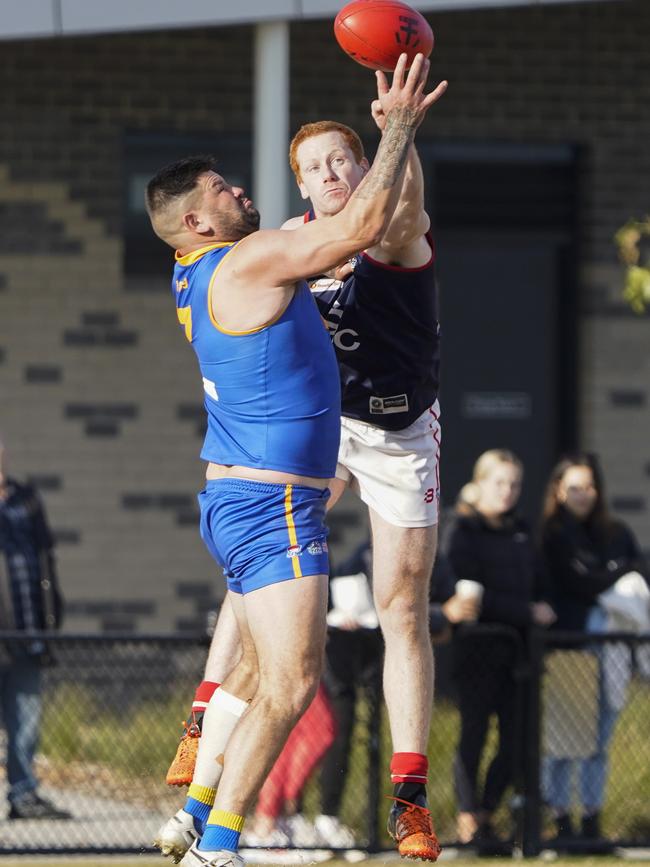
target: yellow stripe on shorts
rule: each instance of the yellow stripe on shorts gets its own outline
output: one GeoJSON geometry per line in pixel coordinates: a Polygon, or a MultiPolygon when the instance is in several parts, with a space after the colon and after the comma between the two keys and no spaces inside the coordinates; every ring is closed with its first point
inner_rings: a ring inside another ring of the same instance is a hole
{"type": "MultiPolygon", "coordinates": [[[[288,530],[290,546],[298,546],[298,541],[292,511],[292,492],[293,486],[289,484],[285,486],[285,518],[288,530]]],[[[298,553],[297,550],[295,555],[290,557],[292,564],[295,578],[303,577],[298,553]]]]}

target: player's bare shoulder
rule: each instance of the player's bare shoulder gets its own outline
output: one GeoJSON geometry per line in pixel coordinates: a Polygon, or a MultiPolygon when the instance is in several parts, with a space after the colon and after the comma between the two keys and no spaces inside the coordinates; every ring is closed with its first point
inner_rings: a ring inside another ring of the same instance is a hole
{"type": "Polygon", "coordinates": [[[305,221],[303,216],[298,216],[290,218],[283,223],[281,227],[282,230],[293,230],[298,228],[304,224],[305,221]]]}
{"type": "Polygon", "coordinates": [[[281,315],[293,297],[296,283],[290,280],[280,281],[275,274],[269,272],[268,259],[278,255],[280,231],[261,230],[253,233],[240,240],[213,273],[209,293],[213,321],[228,332],[241,333],[264,327],[281,315]]]}

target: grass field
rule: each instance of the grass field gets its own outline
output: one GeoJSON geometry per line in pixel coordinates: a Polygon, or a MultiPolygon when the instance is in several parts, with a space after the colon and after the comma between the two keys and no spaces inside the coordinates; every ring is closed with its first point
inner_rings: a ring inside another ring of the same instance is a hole
{"type": "MultiPolygon", "coordinates": [[[[81,796],[100,794],[121,802],[128,799],[138,808],[145,803],[171,815],[177,808],[176,794],[160,784],[178,740],[178,720],[190,697],[174,691],[167,699],[136,704],[126,719],[119,707],[105,706],[91,690],[75,685],[65,684],[59,687],[46,702],[41,746],[45,761],[38,774],[53,789],[74,787],[81,796]],[[93,708],[92,719],[82,728],[69,724],[73,708],[93,708]]],[[[645,683],[635,682],[630,687],[628,701],[619,721],[610,749],[611,771],[608,786],[608,798],[603,813],[603,832],[607,837],[631,840],[650,840],[650,763],[647,759],[650,740],[650,691],[645,683]]],[[[448,701],[437,703],[428,750],[432,801],[440,840],[455,840],[456,807],[452,769],[459,725],[458,710],[448,701]]],[[[363,699],[359,702],[341,814],[362,839],[367,832],[368,730],[371,706],[363,699]]],[[[320,790],[316,773],[308,784],[303,797],[303,810],[309,818],[320,811],[320,790]]],[[[513,830],[507,797],[495,817],[496,832],[505,837],[513,830]]],[[[386,715],[382,713],[380,768],[388,768],[391,751],[386,715]]],[[[496,748],[496,725],[492,726],[483,758],[482,775],[496,748]]],[[[391,802],[382,796],[377,826],[383,831],[391,802]]],[[[543,817],[545,835],[553,832],[547,817],[543,817]]]]}

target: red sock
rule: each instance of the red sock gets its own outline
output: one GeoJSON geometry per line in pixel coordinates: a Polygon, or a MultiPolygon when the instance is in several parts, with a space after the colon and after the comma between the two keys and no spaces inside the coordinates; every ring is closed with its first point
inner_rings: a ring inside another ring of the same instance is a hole
{"type": "Polygon", "coordinates": [[[202,681],[196,690],[191,709],[193,713],[204,713],[213,694],[220,685],[219,683],[208,681],[202,681]]]}
{"type": "Polygon", "coordinates": [[[393,754],[390,765],[391,781],[395,785],[403,783],[412,783],[426,785],[428,776],[428,759],[426,755],[416,753],[404,752],[393,754]]]}

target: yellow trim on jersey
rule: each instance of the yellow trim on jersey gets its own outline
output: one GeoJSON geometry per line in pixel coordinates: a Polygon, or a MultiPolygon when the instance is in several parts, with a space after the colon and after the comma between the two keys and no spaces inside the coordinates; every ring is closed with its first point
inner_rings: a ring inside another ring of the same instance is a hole
{"type": "Polygon", "coordinates": [[[175,253],[175,259],[178,264],[185,266],[193,264],[205,255],[205,254],[214,249],[232,246],[237,242],[217,242],[198,249],[190,253],[181,256],[178,250],[175,253]]]}
{"type": "MultiPolygon", "coordinates": [[[[292,511],[292,493],[293,485],[287,484],[285,487],[285,518],[288,531],[290,546],[298,546],[298,541],[292,511]]],[[[290,557],[293,567],[294,577],[297,578],[303,577],[298,553],[296,551],[296,555],[290,557]]]]}
{"type": "Polygon", "coordinates": [[[211,277],[207,294],[207,304],[210,320],[215,328],[222,333],[231,336],[245,336],[257,333],[272,325],[279,320],[286,311],[286,307],[270,320],[259,326],[248,330],[240,331],[235,331],[226,329],[218,323],[214,315],[212,305],[212,292],[217,273],[223,264],[226,257],[224,256],[216,267],[211,277]]]}
{"type": "Polygon", "coordinates": [[[192,343],[192,311],[191,306],[177,307],[177,316],[180,324],[184,326],[185,330],[185,335],[188,341],[192,343]]]}

